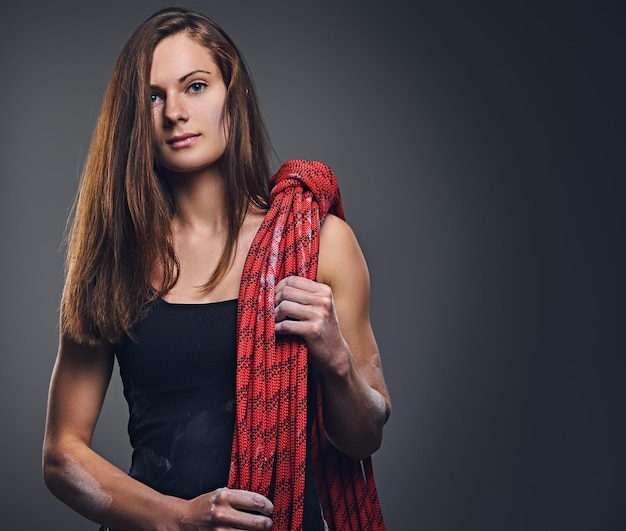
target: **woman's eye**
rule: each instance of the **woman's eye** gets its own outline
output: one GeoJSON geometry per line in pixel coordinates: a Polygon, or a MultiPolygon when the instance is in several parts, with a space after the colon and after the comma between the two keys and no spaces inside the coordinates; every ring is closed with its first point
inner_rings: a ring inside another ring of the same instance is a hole
{"type": "Polygon", "coordinates": [[[158,94],[154,94],[153,92],[150,97],[151,103],[153,104],[157,103],[162,100],[162,97],[158,94]]]}
{"type": "Polygon", "coordinates": [[[205,83],[201,82],[195,82],[188,86],[188,91],[192,93],[198,93],[202,91],[207,86],[205,83]]]}

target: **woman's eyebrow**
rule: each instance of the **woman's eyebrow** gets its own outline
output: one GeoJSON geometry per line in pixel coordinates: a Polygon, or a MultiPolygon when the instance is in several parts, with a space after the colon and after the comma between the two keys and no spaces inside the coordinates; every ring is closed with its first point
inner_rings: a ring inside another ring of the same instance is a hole
{"type": "Polygon", "coordinates": [[[179,77],[179,82],[183,82],[189,77],[195,74],[199,73],[203,73],[207,74],[212,75],[212,73],[208,71],[200,69],[197,69],[186,74],[180,78],[179,77]]]}

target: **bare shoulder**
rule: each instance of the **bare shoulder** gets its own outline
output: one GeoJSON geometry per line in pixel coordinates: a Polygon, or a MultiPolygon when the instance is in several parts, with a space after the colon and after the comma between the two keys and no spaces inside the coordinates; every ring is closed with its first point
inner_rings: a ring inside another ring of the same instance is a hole
{"type": "Polygon", "coordinates": [[[343,284],[347,282],[355,282],[359,284],[363,284],[363,288],[369,288],[369,276],[366,262],[353,230],[345,221],[338,217],[329,214],[322,225],[320,232],[320,244],[318,274],[318,281],[335,287],[339,284],[343,284]]]}
{"type": "Polygon", "coordinates": [[[332,214],[328,214],[325,219],[321,227],[320,235],[322,242],[340,244],[350,243],[353,239],[356,243],[356,238],[352,229],[347,222],[337,216],[332,214]]]}

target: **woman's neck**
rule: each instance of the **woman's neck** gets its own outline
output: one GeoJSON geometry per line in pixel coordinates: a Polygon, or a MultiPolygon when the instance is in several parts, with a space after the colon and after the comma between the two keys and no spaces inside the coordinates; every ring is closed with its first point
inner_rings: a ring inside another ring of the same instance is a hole
{"type": "Polygon", "coordinates": [[[178,229],[187,230],[199,230],[211,232],[220,232],[226,229],[227,224],[226,189],[224,178],[218,170],[210,168],[200,172],[168,175],[168,180],[176,207],[173,222],[178,229]]]}

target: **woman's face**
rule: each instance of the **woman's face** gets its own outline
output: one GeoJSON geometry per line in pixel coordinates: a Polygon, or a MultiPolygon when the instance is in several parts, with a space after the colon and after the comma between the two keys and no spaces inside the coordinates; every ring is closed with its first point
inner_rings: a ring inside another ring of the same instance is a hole
{"type": "Polygon", "coordinates": [[[227,91],[218,67],[209,51],[186,34],[182,33],[165,38],[155,48],[150,76],[153,122],[155,130],[157,160],[160,165],[173,172],[193,172],[208,168],[216,164],[223,155],[227,142],[223,119],[224,105],[227,91]]]}

